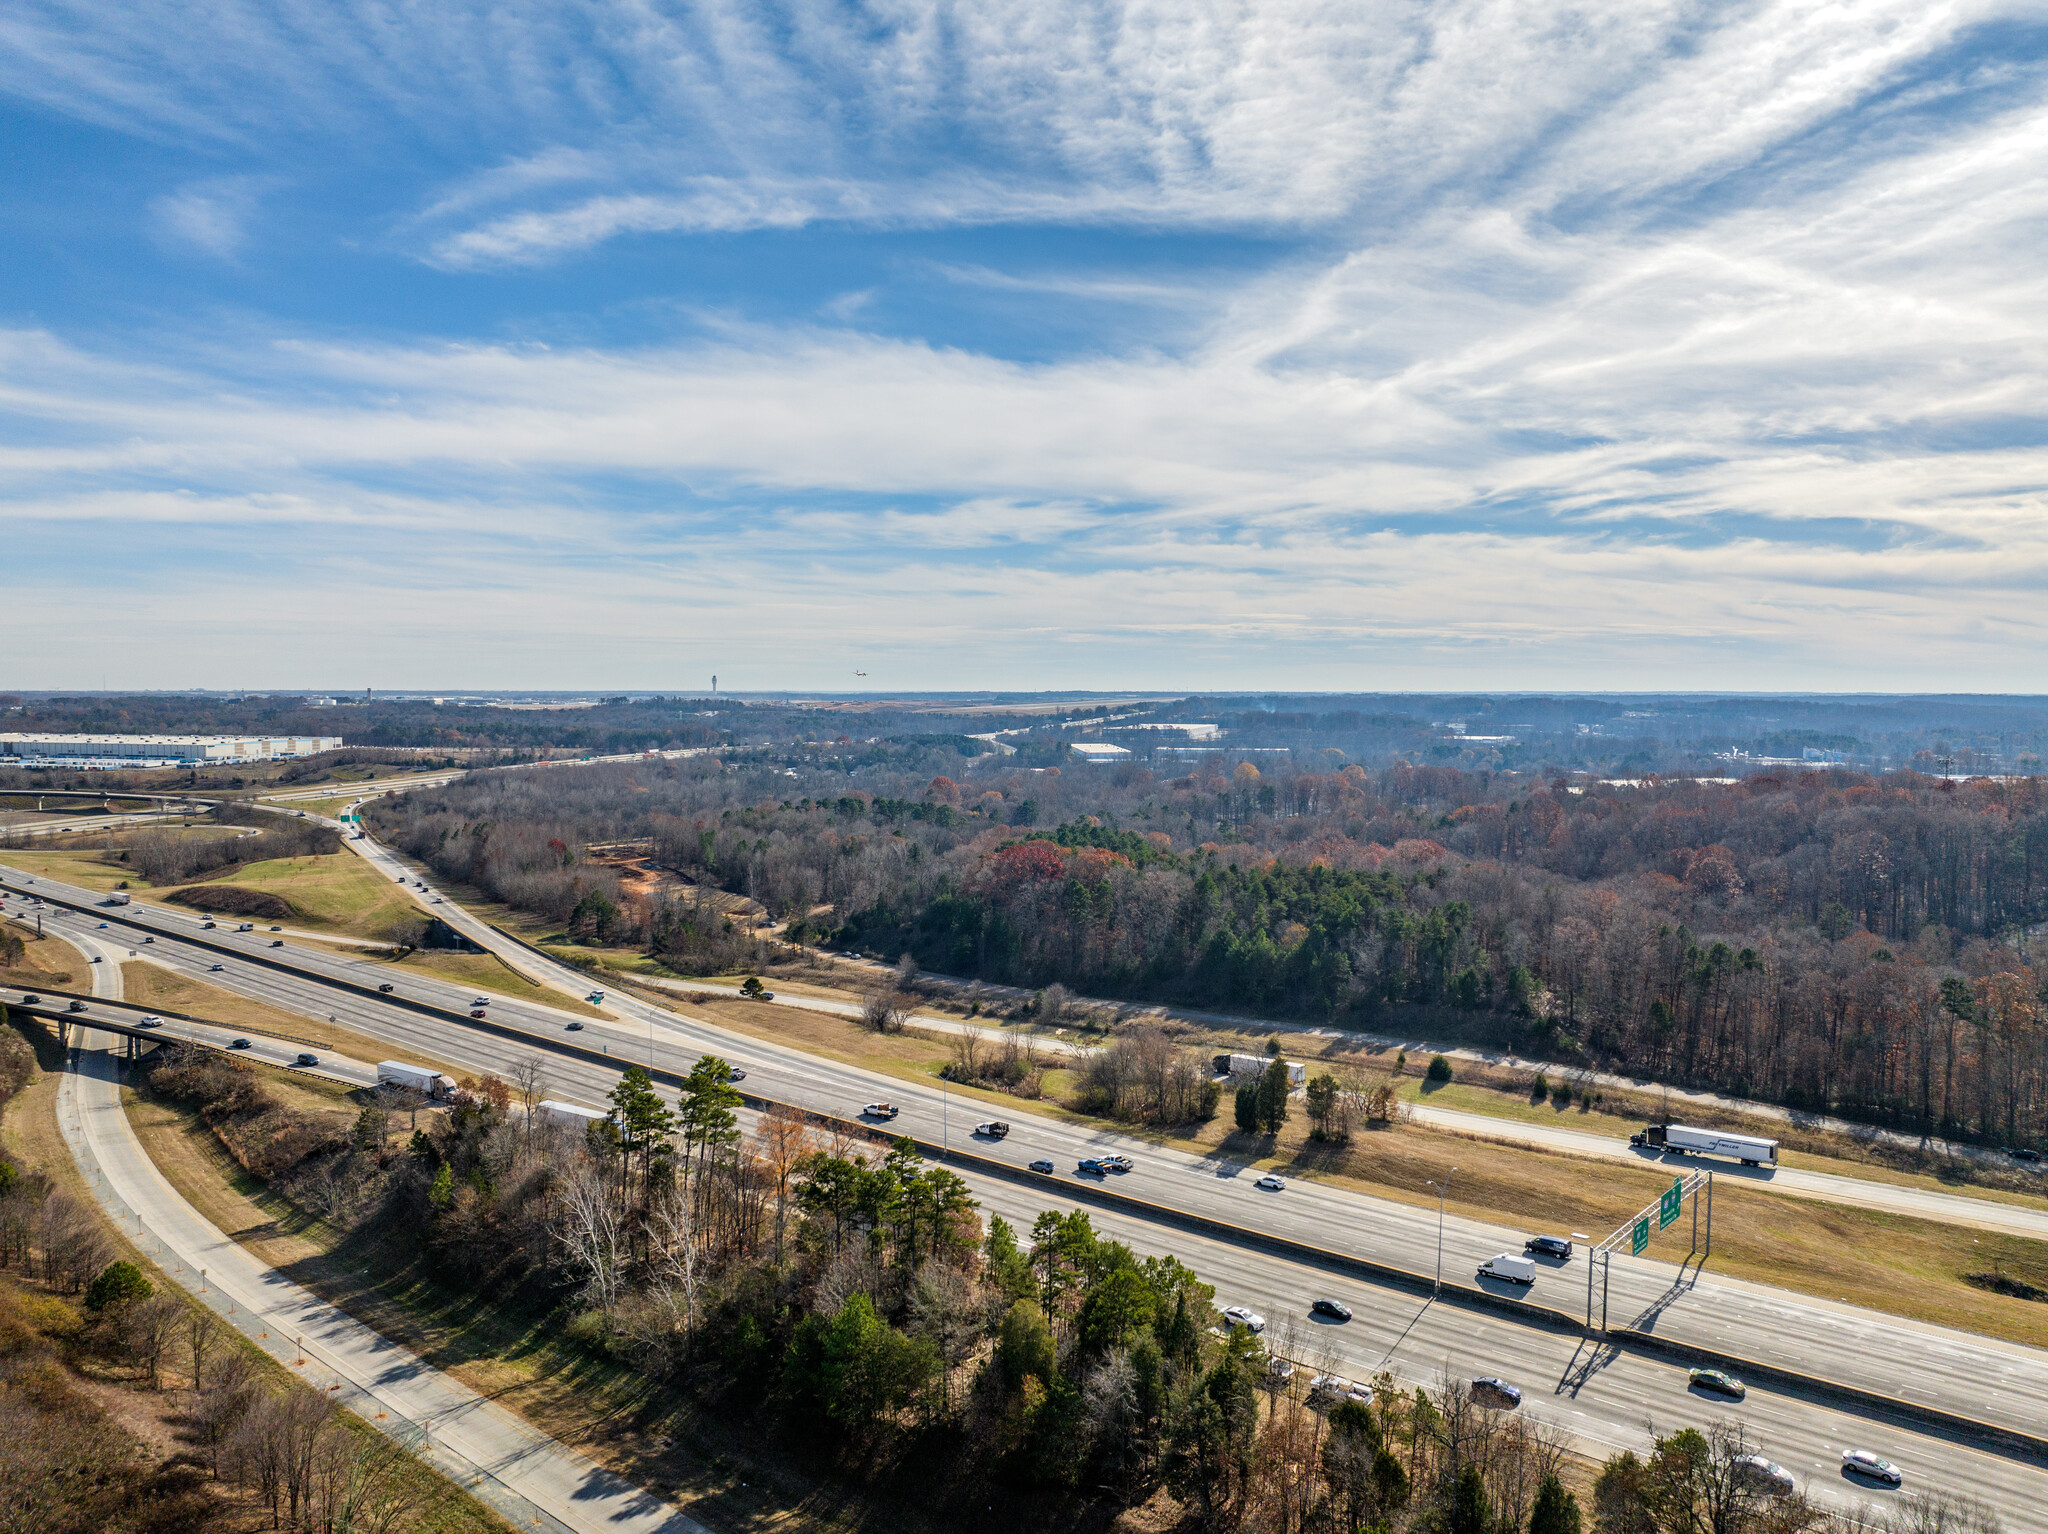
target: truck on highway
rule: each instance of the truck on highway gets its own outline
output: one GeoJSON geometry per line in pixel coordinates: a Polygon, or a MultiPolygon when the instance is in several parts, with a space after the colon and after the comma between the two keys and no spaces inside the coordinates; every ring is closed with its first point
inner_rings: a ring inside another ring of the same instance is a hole
{"type": "Polygon", "coordinates": [[[125,906],[131,904],[131,895],[124,891],[118,891],[113,893],[108,897],[107,904],[115,906],[125,906]]]}
{"type": "Polygon", "coordinates": [[[454,1093],[457,1084],[448,1076],[422,1068],[395,1061],[383,1061],[376,1065],[378,1087],[393,1086],[417,1091],[437,1100],[446,1099],[454,1093]]]}
{"type": "Polygon", "coordinates": [[[587,1130],[591,1124],[611,1117],[605,1112],[555,1100],[543,1100],[537,1104],[535,1111],[537,1119],[544,1124],[587,1130]]]}
{"type": "Polygon", "coordinates": [[[1741,1135],[1674,1124],[1650,1125],[1630,1138],[1631,1147],[1650,1148],[1686,1154],[1725,1156],[1739,1160],[1746,1166],[1777,1165],[1778,1142],[1773,1139],[1741,1135]]]}
{"type": "MultiPolygon", "coordinates": [[[[1271,1062],[1270,1057],[1258,1054],[1233,1053],[1225,1055],[1218,1054],[1213,1061],[1216,1074],[1234,1077],[1247,1077],[1262,1076],[1271,1062]]],[[[1287,1077],[1290,1087],[1304,1085],[1306,1072],[1304,1064],[1289,1061],[1287,1065],[1287,1077]]]]}

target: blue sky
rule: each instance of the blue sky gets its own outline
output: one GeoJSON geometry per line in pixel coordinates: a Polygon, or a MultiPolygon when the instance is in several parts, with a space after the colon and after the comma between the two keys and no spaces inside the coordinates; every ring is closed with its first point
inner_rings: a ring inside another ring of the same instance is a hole
{"type": "Polygon", "coordinates": [[[645,687],[1044,687],[2041,689],[2048,572],[2048,15],[2036,5],[1906,3],[1260,4],[772,4],[15,0],[0,25],[0,553],[8,608],[0,686],[645,687]]]}

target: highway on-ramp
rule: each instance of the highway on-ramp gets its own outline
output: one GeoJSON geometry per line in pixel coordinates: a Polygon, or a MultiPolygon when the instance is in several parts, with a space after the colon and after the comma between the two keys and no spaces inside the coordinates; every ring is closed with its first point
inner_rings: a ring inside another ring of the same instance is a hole
{"type": "MultiPolygon", "coordinates": [[[[203,934],[230,951],[226,958],[189,945],[197,923],[145,908],[127,918],[158,935],[155,957],[228,989],[343,1026],[448,1064],[503,1073],[536,1049],[550,1054],[549,1075],[555,1094],[595,1105],[615,1078],[610,1062],[646,1061],[680,1074],[703,1052],[717,1052],[747,1070],[749,1092],[823,1113],[851,1117],[867,1102],[885,1098],[901,1108],[894,1127],[933,1142],[961,1145],[985,1105],[725,1030],[683,1013],[614,995],[619,1021],[587,1020],[531,1002],[493,1000],[491,1024],[515,1037],[480,1032],[466,1021],[467,990],[422,976],[404,976],[405,995],[456,1012],[452,1019],[410,1011],[334,988],[333,981],[374,985],[390,967],[317,948],[260,946],[264,935],[203,934]],[[561,1043],[599,1051],[595,1063],[564,1058],[561,1043]],[[290,965],[283,971],[250,961],[260,956],[290,965]]],[[[2048,1353],[1772,1288],[1679,1269],[1670,1262],[1621,1258],[1613,1263],[1611,1317],[1677,1343],[1729,1353],[2028,1433],[2048,1419],[2048,1353]]],[[[1116,1188],[1157,1205],[1427,1274],[1436,1262],[1436,1222],[1411,1206],[1297,1179],[1279,1196],[1259,1193],[1239,1164],[1159,1148],[1115,1131],[1014,1112],[1010,1138],[982,1152],[1018,1166],[1044,1155],[1061,1168],[1044,1197],[1051,1204],[1067,1200],[1076,1156],[1120,1149],[1138,1163],[1116,1188]]],[[[1519,1251],[1525,1231],[1454,1217],[1444,1221],[1444,1272],[1466,1283],[1477,1264],[1498,1251],[1519,1251]]],[[[1583,1263],[1541,1275],[1533,1299],[1569,1311],[1584,1305],[1583,1263]]],[[[1298,1301],[1328,1280],[1309,1265],[1274,1258],[1298,1301]]],[[[47,924],[95,933],[94,918],[50,906],[43,912],[47,924]]],[[[1161,1232],[1155,1239],[1179,1251],[1194,1239],[1182,1232],[1161,1232]]],[[[43,883],[39,887],[68,899],[92,895],[43,883]]],[[[1461,1325],[1477,1325],[1482,1312],[1460,1309],[1461,1325]]],[[[1516,1332],[1541,1330],[1501,1317],[1516,1332]]]]}

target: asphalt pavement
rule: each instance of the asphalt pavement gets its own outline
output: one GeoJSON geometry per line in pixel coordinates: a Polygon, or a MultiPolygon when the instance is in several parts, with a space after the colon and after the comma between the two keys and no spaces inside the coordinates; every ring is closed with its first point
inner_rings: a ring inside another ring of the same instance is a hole
{"type": "MultiPolygon", "coordinates": [[[[751,1092],[823,1113],[850,1117],[866,1102],[885,1097],[903,1110],[893,1126],[935,1142],[962,1143],[974,1119],[991,1111],[977,1100],[958,1103],[940,1087],[908,1083],[723,1030],[685,1015],[614,994],[618,1022],[593,1020],[571,1037],[572,1015],[531,1002],[493,1001],[492,1020],[523,1035],[511,1040],[335,991],[322,978],[376,983],[390,968],[311,947],[281,950],[296,969],[286,973],[185,948],[177,918],[146,912],[140,918],[160,933],[155,958],[222,986],[425,1053],[459,1068],[507,1073],[519,1057],[566,1040],[598,1049],[623,1066],[637,1059],[684,1072],[700,1053],[715,1052],[747,1069],[751,1092]]],[[[1618,1257],[1611,1272],[1610,1317],[1667,1338],[1791,1368],[1889,1396],[2032,1432],[2048,1419],[2048,1353],[1657,1261],[1618,1257]]],[[[1116,1180],[1118,1190],[1166,1206],[1425,1273],[1437,1262],[1436,1223],[1414,1207],[1298,1180],[1276,1198],[1252,1190],[1253,1175],[1235,1163],[1162,1150],[1132,1136],[1012,1112],[1010,1138],[982,1151],[1019,1165],[1041,1155],[1054,1160],[1068,1180],[1077,1156],[1119,1151],[1136,1158],[1137,1170],[1116,1180]]],[[[1527,1231],[1453,1217],[1443,1223],[1443,1261],[1446,1274],[1463,1277],[1494,1252],[1519,1250],[1527,1231]]],[[[555,1055],[549,1062],[550,1094],[595,1105],[609,1090],[616,1071],[555,1055]]],[[[1584,1263],[1542,1271],[1532,1297],[1569,1312],[1585,1304],[1584,1263]]],[[[407,995],[465,1011],[470,991],[429,977],[406,977],[407,995]]],[[[1298,1297],[1325,1279],[1303,1264],[1275,1260],[1298,1297]]],[[[1162,1244],[1186,1251],[1195,1238],[1154,1227],[1162,1244]]],[[[263,938],[216,932],[229,948],[263,938]]],[[[45,909],[51,925],[91,922],[45,909]]],[[[1386,1304],[1407,1302],[1399,1290],[1374,1288],[1386,1304]]],[[[1460,1310],[1465,1326],[1487,1313],[1460,1310]]]]}

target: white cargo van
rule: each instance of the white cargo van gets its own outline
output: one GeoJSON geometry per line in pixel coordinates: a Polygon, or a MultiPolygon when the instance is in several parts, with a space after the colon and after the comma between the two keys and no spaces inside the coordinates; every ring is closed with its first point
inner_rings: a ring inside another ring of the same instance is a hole
{"type": "Polygon", "coordinates": [[[1531,1259],[1504,1253],[1490,1258],[1477,1269],[1477,1277],[1490,1278],[1532,1286],[1536,1276],[1536,1265],[1531,1259]]]}

